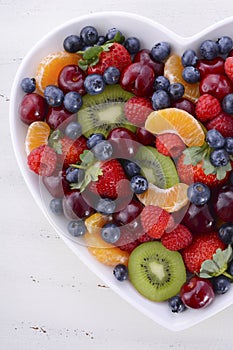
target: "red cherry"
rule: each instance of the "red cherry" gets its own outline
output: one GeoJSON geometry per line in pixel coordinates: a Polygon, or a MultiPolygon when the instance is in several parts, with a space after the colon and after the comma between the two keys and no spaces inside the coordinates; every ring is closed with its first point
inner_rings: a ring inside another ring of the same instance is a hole
{"type": "Polygon", "coordinates": [[[220,74],[208,74],[201,80],[200,85],[200,93],[203,94],[210,94],[220,100],[221,100],[228,94],[233,92],[233,85],[229,78],[224,75],[220,74]]]}
{"type": "Polygon", "coordinates": [[[154,146],[155,144],[155,139],[156,139],[154,135],[145,129],[143,128],[138,128],[136,132],[136,138],[139,143],[146,146],[154,146]]]}
{"type": "Polygon", "coordinates": [[[191,308],[196,309],[203,308],[210,304],[213,301],[214,297],[214,292],[212,287],[211,282],[206,279],[200,278],[196,276],[194,276],[186,283],[182,286],[180,293],[181,300],[182,300],[185,306],[191,308]]]}
{"type": "Polygon", "coordinates": [[[190,204],[189,208],[187,210],[183,219],[182,223],[186,226],[193,232],[197,232],[207,233],[213,231],[215,225],[215,221],[209,209],[208,204],[204,204],[203,206],[197,206],[194,204],[190,204]]]}
{"type": "Polygon", "coordinates": [[[120,158],[132,158],[136,153],[138,149],[139,145],[139,144],[135,135],[133,132],[123,127],[119,127],[112,130],[111,130],[107,138],[111,143],[113,147],[114,155],[115,157],[120,158]]]}
{"type": "Polygon", "coordinates": [[[74,65],[68,65],[63,68],[60,73],[58,78],[58,82],[59,88],[63,90],[64,94],[70,91],[75,91],[82,95],[86,93],[84,86],[84,82],[86,75],[78,66],[74,65]]]}
{"type": "Polygon", "coordinates": [[[84,219],[93,213],[94,213],[94,209],[86,202],[81,193],[77,190],[73,190],[66,194],[66,195],[63,199],[63,205],[64,215],[69,219],[75,219],[73,220],[80,218],[80,219],[84,219]]]}
{"type": "Polygon", "coordinates": [[[124,69],[121,76],[120,83],[123,89],[124,89],[133,93],[138,96],[151,96],[153,92],[153,87],[155,75],[154,71],[151,67],[146,64],[145,64],[138,62],[130,65],[124,69]]]}
{"type": "Polygon", "coordinates": [[[62,128],[64,130],[68,123],[77,118],[77,116],[76,115],[69,112],[65,109],[62,107],[52,107],[54,108],[49,108],[48,112],[46,116],[46,121],[50,127],[51,129],[56,130],[59,126],[60,130],[62,128]]]}
{"type": "Polygon", "coordinates": [[[162,62],[153,61],[150,55],[150,50],[146,49],[141,49],[134,57],[134,62],[140,62],[149,66],[154,70],[155,76],[158,76],[163,75],[164,71],[164,63],[162,62]]]}
{"type": "Polygon", "coordinates": [[[125,225],[130,223],[134,220],[137,219],[141,212],[143,208],[144,207],[142,203],[137,200],[133,199],[132,199],[130,203],[123,209],[120,211],[113,214],[113,217],[114,221],[120,225],[125,225]]]}
{"type": "Polygon", "coordinates": [[[42,177],[43,183],[50,194],[55,198],[61,198],[67,193],[70,191],[70,187],[68,182],[66,181],[64,172],[62,171],[58,171],[54,173],[52,174],[54,175],[47,177],[42,177]]]}
{"type": "Polygon", "coordinates": [[[206,75],[211,74],[223,74],[225,73],[224,66],[224,59],[220,57],[218,57],[212,60],[208,60],[202,59],[198,61],[197,65],[197,69],[200,71],[201,79],[205,77],[206,75]]]}
{"type": "Polygon", "coordinates": [[[231,186],[225,186],[221,188],[214,194],[213,203],[214,210],[217,216],[222,220],[226,222],[232,222],[233,220],[233,187],[231,186]]]}
{"type": "Polygon", "coordinates": [[[40,95],[36,93],[32,93],[30,94],[26,94],[23,98],[20,105],[19,112],[20,117],[23,122],[27,124],[30,124],[35,121],[43,121],[46,115],[47,111],[47,104],[45,99],[40,95]]]}
{"type": "Polygon", "coordinates": [[[184,110],[185,111],[194,116],[195,116],[195,104],[189,100],[184,98],[182,98],[178,100],[173,102],[172,105],[172,107],[184,110]]]}

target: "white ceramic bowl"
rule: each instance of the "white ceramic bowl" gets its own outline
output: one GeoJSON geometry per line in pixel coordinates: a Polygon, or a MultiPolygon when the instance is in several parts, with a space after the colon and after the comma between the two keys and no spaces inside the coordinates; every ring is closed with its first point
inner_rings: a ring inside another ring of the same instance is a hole
{"type": "Polygon", "coordinates": [[[120,28],[126,37],[135,35],[140,39],[142,48],[150,48],[157,42],[163,40],[170,42],[172,46],[172,51],[180,54],[187,48],[197,49],[199,43],[206,38],[215,39],[222,35],[232,35],[233,18],[229,18],[221,22],[210,27],[196,35],[188,38],[181,37],[159,24],[154,22],[148,18],[144,18],[134,14],[119,12],[101,12],[76,18],[60,26],[41,39],[30,51],[26,56],[20,66],[15,78],[12,89],[10,107],[10,127],[13,145],[18,163],[20,169],[25,181],[38,205],[52,225],[70,248],[87,266],[107,284],[122,297],[143,313],[159,324],[173,331],[178,331],[190,327],[215,314],[233,303],[233,288],[225,295],[220,297],[216,297],[213,303],[203,310],[188,310],[178,315],[172,314],[168,307],[167,303],[157,303],[149,301],[137,293],[128,281],[120,284],[114,277],[111,269],[97,262],[89,253],[86,247],[83,246],[80,241],[70,240],[66,234],[65,235],[67,222],[61,218],[54,217],[49,210],[47,205],[49,196],[40,182],[39,177],[28,170],[24,147],[24,143],[27,127],[20,120],[18,113],[18,108],[23,95],[20,85],[22,78],[29,76],[34,76],[37,65],[46,54],[63,49],[62,44],[65,37],[70,34],[79,33],[80,29],[86,25],[92,25],[96,27],[100,33],[105,33],[109,28],[114,27],[120,28]]]}

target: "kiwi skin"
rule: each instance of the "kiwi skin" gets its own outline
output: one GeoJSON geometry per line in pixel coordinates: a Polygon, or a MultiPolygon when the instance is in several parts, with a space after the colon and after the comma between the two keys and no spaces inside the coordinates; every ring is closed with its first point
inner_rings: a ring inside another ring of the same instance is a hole
{"type": "Polygon", "coordinates": [[[128,264],[129,278],[132,284],[139,293],[151,301],[162,302],[178,294],[182,286],[186,281],[186,269],[181,254],[176,251],[171,251],[164,247],[160,241],[154,241],[143,243],[134,249],[130,255],[128,264]]]}

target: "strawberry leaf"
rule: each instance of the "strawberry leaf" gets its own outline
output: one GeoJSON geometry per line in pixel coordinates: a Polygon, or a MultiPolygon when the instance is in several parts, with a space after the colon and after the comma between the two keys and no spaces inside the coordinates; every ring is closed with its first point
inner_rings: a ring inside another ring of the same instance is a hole
{"type": "Polygon", "coordinates": [[[101,46],[96,45],[92,47],[91,47],[84,51],[83,55],[83,59],[88,61],[99,56],[102,51],[103,53],[103,47],[101,46]]]}
{"type": "Polygon", "coordinates": [[[83,70],[84,71],[86,71],[88,68],[88,62],[86,60],[80,59],[78,62],[78,64],[79,68],[83,70]]]}
{"type": "Polygon", "coordinates": [[[72,188],[70,189],[79,189],[81,193],[83,191],[84,191],[88,184],[93,181],[98,181],[99,175],[100,177],[103,173],[102,169],[99,167],[99,163],[96,163],[85,170],[85,176],[82,182],[78,183],[72,183],[70,187],[72,188]]]}
{"type": "Polygon", "coordinates": [[[80,159],[82,163],[83,166],[87,165],[91,165],[94,161],[94,154],[89,150],[84,150],[84,152],[80,155],[80,159]]]}
{"type": "Polygon", "coordinates": [[[122,43],[125,41],[125,38],[118,30],[113,39],[107,41],[107,43],[115,43],[113,42],[122,43]]]}
{"type": "MultiPolygon", "coordinates": [[[[226,271],[228,267],[228,263],[232,260],[233,256],[233,253],[231,245],[228,245],[228,246],[225,250],[217,249],[215,254],[213,254],[212,260],[206,260],[202,263],[200,271],[199,276],[203,278],[209,278],[216,277],[222,274],[227,274],[226,271]]],[[[233,280],[233,275],[232,278],[233,280]]]]}
{"type": "Polygon", "coordinates": [[[219,167],[216,169],[217,177],[218,180],[221,180],[225,178],[228,171],[231,171],[232,169],[231,163],[230,162],[225,166],[219,167]]]}
{"type": "Polygon", "coordinates": [[[201,161],[202,161],[208,151],[208,146],[205,142],[201,147],[195,146],[188,148],[183,151],[184,156],[185,154],[184,160],[184,164],[186,165],[193,164],[191,165],[196,165],[201,161]]]}
{"type": "Polygon", "coordinates": [[[51,147],[55,150],[57,154],[62,154],[62,144],[60,140],[61,137],[63,136],[60,130],[59,129],[54,131],[50,135],[48,143],[50,147],[51,147]]]}

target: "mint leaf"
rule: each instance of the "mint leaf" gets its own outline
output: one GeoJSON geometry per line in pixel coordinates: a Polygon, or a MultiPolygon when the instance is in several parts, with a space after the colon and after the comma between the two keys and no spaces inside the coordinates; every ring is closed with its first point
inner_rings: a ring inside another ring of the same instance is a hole
{"type": "Polygon", "coordinates": [[[232,260],[233,254],[232,248],[230,244],[225,250],[217,249],[215,254],[213,254],[213,256],[212,260],[206,260],[202,263],[199,275],[200,277],[207,278],[216,277],[222,274],[224,274],[227,269],[228,265],[228,263],[232,260]]]}

